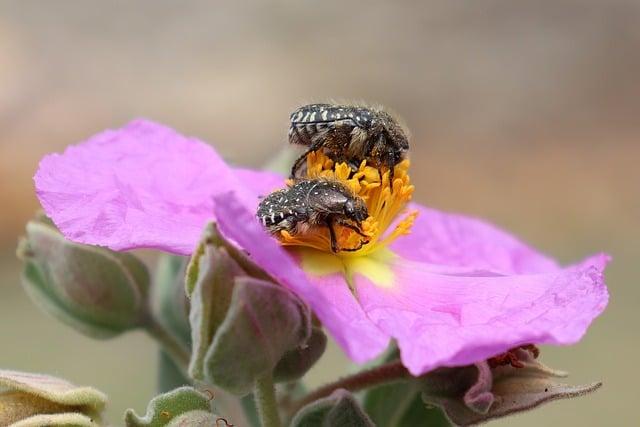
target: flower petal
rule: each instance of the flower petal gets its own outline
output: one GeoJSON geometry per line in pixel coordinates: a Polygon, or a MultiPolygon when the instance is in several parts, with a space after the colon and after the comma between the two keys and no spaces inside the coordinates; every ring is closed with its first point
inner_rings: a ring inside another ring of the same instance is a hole
{"type": "Polygon", "coordinates": [[[523,274],[555,271],[559,267],[554,261],[536,251],[509,234],[482,220],[455,214],[441,212],[412,202],[408,208],[420,212],[409,235],[398,238],[391,246],[392,250],[406,259],[433,264],[467,267],[511,274],[523,274]]]}
{"type": "Polygon", "coordinates": [[[496,355],[516,346],[532,343],[561,345],[575,343],[582,337],[592,320],[604,310],[608,300],[608,294],[603,279],[603,270],[608,258],[605,254],[590,258],[577,265],[549,273],[503,276],[477,270],[462,269],[457,267],[446,268],[397,258],[394,263],[395,287],[386,288],[378,287],[363,276],[356,275],[358,299],[367,314],[379,327],[397,340],[403,362],[412,374],[418,375],[438,367],[467,365],[496,355]]]}
{"type": "Polygon", "coordinates": [[[253,169],[235,168],[235,173],[241,182],[251,189],[252,193],[258,196],[255,200],[256,208],[260,198],[268,195],[274,191],[283,188],[285,184],[286,177],[274,172],[251,170],[253,169]]]}
{"type": "Polygon", "coordinates": [[[42,159],[34,179],[38,196],[45,211],[67,238],[79,243],[99,245],[118,250],[146,247],[155,248],[181,254],[189,254],[193,249],[207,220],[211,220],[213,209],[212,195],[235,190],[241,200],[253,209],[258,202],[257,195],[249,184],[254,183],[273,183],[277,174],[252,172],[251,182],[247,183],[247,172],[232,170],[210,146],[196,139],[184,137],[171,129],[150,121],[137,120],[118,130],[109,130],[96,135],[80,145],[68,147],[63,154],[51,154],[42,159]]]}
{"type": "Polygon", "coordinates": [[[343,275],[335,274],[318,277],[308,277],[290,253],[277,243],[275,239],[268,235],[256,219],[254,214],[231,193],[215,197],[215,213],[220,231],[227,238],[235,242],[252,260],[277,281],[292,291],[308,304],[352,360],[361,363],[376,357],[385,349],[389,341],[389,336],[376,327],[368,318],[351,293],[343,275]]]}

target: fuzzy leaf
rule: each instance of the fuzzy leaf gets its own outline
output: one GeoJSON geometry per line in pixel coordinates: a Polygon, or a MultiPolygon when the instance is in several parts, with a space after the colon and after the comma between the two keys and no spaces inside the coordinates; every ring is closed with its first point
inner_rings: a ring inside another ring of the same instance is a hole
{"type": "Polygon", "coordinates": [[[54,427],[58,426],[63,427],[67,427],[71,426],[76,427],[98,427],[103,425],[90,417],[79,413],[61,413],[59,414],[46,414],[36,415],[11,424],[11,427],[41,427],[45,426],[50,427],[54,427]]]}
{"type": "Polygon", "coordinates": [[[219,425],[223,427],[225,426],[223,419],[212,413],[205,411],[198,410],[184,413],[173,419],[167,424],[167,427],[213,427],[219,425]]]}
{"type": "MultiPolygon", "coordinates": [[[[59,414],[64,414],[68,417],[72,415],[86,417],[89,421],[98,423],[100,419],[100,414],[104,408],[107,398],[102,392],[90,387],[80,387],[61,379],[47,375],[5,370],[0,370],[0,425],[6,425],[13,422],[33,420],[40,416],[59,414]]],[[[61,423],[55,424],[52,420],[51,425],[62,425],[61,423]]],[[[37,424],[23,424],[27,425],[39,425],[37,424]]]]}
{"type": "Polygon", "coordinates": [[[320,399],[302,408],[294,417],[291,423],[291,427],[326,427],[339,426],[362,427],[374,427],[375,425],[362,409],[351,394],[345,390],[340,389],[335,391],[332,395],[323,399],[320,399]]]}
{"type": "Polygon", "coordinates": [[[190,413],[194,411],[198,411],[210,413],[210,399],[203,394],[191,387],[182,387],[158,396],[151,400],[147,408],[146,415],[142,417],[137,415],[132,409],[128,409],[125,413],[125,423],[127,427],[160,427],[175,424],[169,424],[174,420],[184,414],[190,413]]]}
{"type": "Polygon", "coordinates": [[[272,283],[249,277],[240,277],[235,280],[231,302],[227,315],[217,331],[204,359],[204,368],[207,381],[235,394],[242,395],[250,392],[257,377],[273,370],[284,355],[308,340],[311,332],[310,312],[294,295],[285,289],[272,283]]]}

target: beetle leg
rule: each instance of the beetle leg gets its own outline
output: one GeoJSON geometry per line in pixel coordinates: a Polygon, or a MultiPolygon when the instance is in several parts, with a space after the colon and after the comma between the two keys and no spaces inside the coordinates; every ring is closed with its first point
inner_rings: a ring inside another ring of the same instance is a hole
{"type": "Polygon", "coordinates": [[[365,157],[368,158],[372,157],[373,152],[375,151],[377,146],[381,143],[383,136],[381,133],[378,138],[374,139],[372,138],[368,139],[368,140],[364,148],[365,157]]]}
{"type": "Polygon", "coordinates": [[[367,238],[368,236],[363,233],[359,227],[355,226],[347,221],[343,219],[337,219],[336,222],[340,225],[350,229],[354,231],[361,236],[367,238]]]}
{"type": "Polygon", "coordinates": [[[393,191],[393,186],[395,167],[396,162],[396,158],[394,150],[390,147],[387,151],[386,164],[389,170],[389,177],[390,189],[392,193],[393,191]]]}
{"type": "MultiPolygon", "coordinates": [[[[376,164],[379,170],[382,165],[383,161],[382,156],[387,153],[384,134],[380,134],[380,135],[376,140],[371,142],[371,145],[367,152],[367,157],[375,159],[376,164]]],[[[383,165],[388,166],[388,161],[385,161],[383,165]]],[[[379,172],[381,179],[383,175],[379,172]]],[[[393,174],[393,171],[390,172],[393,174]]]]}
{"type": "Polygon", "coordinates": [[[340,225],[350,229],[354,231],[359,235],[365,238],[360,240],[360,242],[358,246],[354,248],[341,248],[340,251],[348,251],[352,252],[361,249],[365,244],[369,243],[369,236],[365,235],[358,227],[348,222],[343,219],[336,219],[336,223],[340,225]]]}
{"type": "Polygon", "coordinates": [[[329,219],[328,221],[327,219],[327,225],[329,230],[330,236],[331,248],[333,253],[336,253],[340,251],[337,241],[334,228],[333,227],[333,221],[329,219]]]}
{"type": "Polygon", "coordinates": [[[358,246],[354,248],[345,248],[341,249],[341,251],[350,252],[357,251],[363,247],[364,245],[365,244],[369,242],[367,241],[361,240],[358,246]]]}
{"type": "Polygon", "coordinates": [[[291,170],[291,174],[290,178],[294,178],[298,170],[302,165],[304,161],[306,161],[307,156],[312,152],[317,150],[321,147],[323,143],[323,139],[318,139],[312,143],[309,147],[294,163],[291,170]]]}

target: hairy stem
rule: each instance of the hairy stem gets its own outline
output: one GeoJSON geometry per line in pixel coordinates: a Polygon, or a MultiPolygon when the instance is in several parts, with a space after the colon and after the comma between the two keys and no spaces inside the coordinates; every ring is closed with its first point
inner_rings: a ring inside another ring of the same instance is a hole
{"type": "Polygon", "coordinates": [[[189,351],[157,321],[151,316],[147,316],[143,324],[145,329],[149,335],[157,341],[180,369],[186,371],[191,357],[189,351]]]}
{"type": "Polygon", "coordinates": [[[275,393],[275,389],[272,374],[268,373],[256,379],[254,394],[255,401],[258,411],[262,427],[281,427],[281,424],[278,412],[278,408],[275,393]]]}
{"type": "Polygon", "coordinates": [[[314,390],[292,405],[289,413],[292,416],[302,408],[308,404],[324,397],[328,396],[338,389],[345,389],[349,391],[354,392],[379,385],[413,378],[400,361],[395,361],[345,377],[314,390]]]}

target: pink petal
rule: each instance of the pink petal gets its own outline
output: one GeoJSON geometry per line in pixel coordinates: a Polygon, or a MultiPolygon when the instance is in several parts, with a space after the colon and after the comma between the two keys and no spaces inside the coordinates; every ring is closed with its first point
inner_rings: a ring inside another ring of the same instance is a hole
{"type": "Polygon", "coordinates": [[[441,212],[412,202],[408,209],[418,210],[419,214],[410,234],[397,239],[391,246],[393,251],[407,259],[434,264],[475,268],[510,274],[549,272],[559,268],[554,261],[536,251],[509,234],[484,221],[460,215],[441,212]]]}
{"type": "Polygon", "coordinates": [[[386,289],[378,287],[363,276],[356,275],[357,296],[369,319],[398,341],[403,363],[415,376],[438,367],[467,365],[493,356],[516,346],[530,343],[563,345],[575,343],[582,337],[589,325],[604,309],[609,298],[603,279],[603,270],[608,258],[604,254],[587,259],[578,265],[548,273],[503,276],[466,268],[437,266],[400,259],[396,260],[394,267],[397,286],[386,289]]]}
{"type": "Polygon", "coordinates": [[[234,190],[240,199],[253,209],[259,201],[250,184],[275,183],[277,174],[252,172],[250,177],[253,182],[247,182],[248,174],[243,170],[235,173],[210,146],[194,138],[187,138],[164,126],[145,120],[137,120],[118,130],[109,130],[96,135],[80,145],[68,147],[63,154],[51,154],[42,159],[35,177],[36,192],[45,211],[67,238],[76,242],[105,246],[117,250],[145,247],[155,248],[181,254],[189,254],[195,246],[207,221],[213,217],[213,195],[234,190]]]}
{"type": "Polygon", "coordinates": [[[235,168],[236,175],[242,183],[248,186],[255,195],[259,196],[256,199],[256,208],[259,198],[266,196],[274,191],[285,187],[285,177],[274,172],[260,171],[242,168],[235,168]]]}
{"type": "Polygon", "coordinates": [[[288,251],[283,248],[273,237],[269,236],[256,219],[252,211],[247,210],[246,206],[240,202],[234,194],[229,193],[215,197],[215,215],[218,219],[218,225],[221,232],[245,251],[252,260],[277,281],[292,291],[307,303],[351,359],[360,363],[370,360],[380,354],[388,346],[389,336],[376,327],[368,318],[351,293],[342,274],[336,274],[319,277],[308,277],[288,251]]]}

